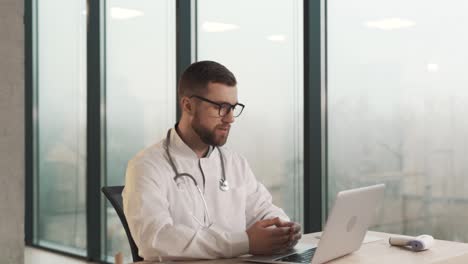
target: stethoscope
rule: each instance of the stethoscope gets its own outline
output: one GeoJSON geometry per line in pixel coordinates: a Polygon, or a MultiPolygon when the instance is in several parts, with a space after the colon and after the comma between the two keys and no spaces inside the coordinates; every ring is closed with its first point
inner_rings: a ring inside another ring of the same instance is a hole
{"type": "MultiPolygon", "coordinates": [[[[209,225],[204,225],[193,215],[192,215],[195,220],[202,226],[208,228],[212,223],[209,214],[206,201],[204,196],[197,182],[193,176],[188,173],[179,173],[170,153],[169,149],[170,143],[170,139],[171,129],[169,129],[167,133],[166,142],[166,146],[165,150],[168,157],[169,162],[175,174],[173,178],[177,184],[177,179],[182,177],[186,177],[190,178],[193,182],[198,192],[202,199],[205,213],[205,217],[208,221],[209,225]]],[[[222,174],[221,178],[219,182],[219,186],[220,190],[225,192],[229,190],[229,185],[226,179],[224,160],[223,154],[219,148],[220,147],[216,147],[218,151],[220,160],[221,162],[222,174]]]]}

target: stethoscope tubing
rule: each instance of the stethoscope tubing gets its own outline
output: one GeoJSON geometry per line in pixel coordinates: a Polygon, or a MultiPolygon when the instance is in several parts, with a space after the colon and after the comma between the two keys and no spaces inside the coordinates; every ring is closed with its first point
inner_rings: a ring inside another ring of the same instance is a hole
{"type": "MultiPolygon", "coordinates": [[[[175,181],[180,177],[186,176],[190,178],[191,178],[194,183],[194,185],[198,186],[197,182],[193,176],[187,173],[179,173],[175,164],[174,160],[173,160],[169,150],[171,129],[167,132],[166,141],[166,147],[165,147],[168,158],[170,165],[175,173],[174,180],[175,181]]],[[[222,152],[219,147],[216,147],[219,153],[220,162],[221,162],[222,175],[220,181],[220,190],[225,191],[229,190],[229,186],[226,177],[224,159],[222,152]]]]}
{"type": "MultiPolygon", "coordinates": [[[[210,226],[212,222],[210,217],[207,205],[206,200],[196,180],[193,176],[188,173],[179,173],[176,166],[174,161],[170,153],[169,147],[170,145],[170,136],[171,130],[170,128],[167,134],[165,147],[167,156],[168,156],[168,160],[175,174],[173,178],[174,181],[177,182],[177,179],[183,177],[187,177],[191,179],[195,186],[198,192],[202,199],[205,212],[209,225],[210,226]]],[[[224,158],[221,150],[217,147],[221,163],[222,171],[222,177],[220,180],[220,188],[223,192],[229,190],[229,186],[226,178],[224,162],[224,158]]],[[[193,218],[202,226],[205,226],[196,218],[193,214],[193,218]]]]}

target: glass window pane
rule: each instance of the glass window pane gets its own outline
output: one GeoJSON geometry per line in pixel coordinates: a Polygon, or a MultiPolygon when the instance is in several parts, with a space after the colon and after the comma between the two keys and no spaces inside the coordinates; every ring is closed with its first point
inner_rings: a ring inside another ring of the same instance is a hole
{"type": "Polygon", "coordinates": [[[468,67],[467,55],[468,37],[466,33],[468,1],[441,2],[432,0],[392,1],[355,0],[351,1],[328,1],[328,135],[329,206],[337,191],[382,182],[387,184],[385,199],[382,211],[378,218],[378,230],[413,235],[428,233],[440,239],[468,241],[468,229],[466,225],[466,213],[468,209],[468,192],[466,176],[468,142],[465,135],[468,130],[466,115],[468,108],[468,76],[465,72],[468,67]]]}
{"type": "Polygon", "coordinates": [[[37,238],[39,245],[53,248],[81,255],[86,255],[86,147],[86,18],[85,13],[86,1],[45,0],[36,2],[37,10],[37,42],[38,77],[36,91],[38,102],[37,118],[38,123],[36,140],[38,148],[38,170],[36,174],[36,180],[38,193],[37,224],[37,238]]]}
{"type": "MultiPolygon", "coordinates": [[[[169,0],[160,1],[146,0],[131,1],[115,0],[108,0],[106,4],[106,27],[105,31],[106,41],[106,135],[104,140],[106,145],[106,186],[124,185],[124,179],[127,162],[141,149],[157,142],[164,137],[168,128],[174,125],[176,109],[175,52],[175,1],[169,0]]],[[[123,252],[127,262],[131,262],[131,254],[126,235],[119,219],[109,202],[106,208],[106,253],[110,262],[117,251],[123,252]]]]}
{"type": "Polygon", "coordinates": [[[271,191],[275,204],[283,208],[289,216],[302,223],[303,177],[303,28],[303,12],[302,1],[296,0],[227,1],[213,0],[199,0],[197,8],[197,60],[214,60],[226,66],[235,74],[238,81],[238,89],[239,101],[246,106],[241,116],[237,118],[232,128],[230,138],[227,144],[246,157],[256,176],[271,191]]]}

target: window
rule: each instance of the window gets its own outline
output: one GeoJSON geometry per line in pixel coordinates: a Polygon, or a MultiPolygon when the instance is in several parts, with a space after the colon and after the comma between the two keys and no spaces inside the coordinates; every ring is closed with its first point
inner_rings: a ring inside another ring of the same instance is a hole
{"type": "Polygon", "coordinates": [[[382,182],[387,184],[384,207],[378,218],[378,230],[412,235],[428,233],[440,239],[468,241],[468,232],[465,222],[468,205],[467,184],[465,173],[468,169],[466,151],[468,144],[466,137],[468,126],[466,119],[468,96],[467,90],[468,80],[464,71],[468,67],[466,47],[468,43],[465,26],[468,22],[465,12],[468,6],[467,2],[457,1],[450,4],[437,1],[328,1],[328,161],[330,205],[335,194],[340,190],[382,182]]]}
{"type": "MultiPolygon", "coordinates": [[[[127,162],[142,149],[156,143],[164,137],[168,129],[175,124],[176,105],[175,48],[175,1],[168,0],[162,1],[142,0],[136,1],[108,0],[106,6],[106,27],[105,31],[106,43],[106,83],[105,140],[105,173],[106,177],[105,186],[123,185],[127,162]]],[[[131,263],[131,255],[127,237],[120,221],[111,204],[107,202],[106,211],[106,250],[108,261],[112,261],[115,253],[121,251],[131,263]]]]}
{"type": "Polygon", "coordinates": [[[36,52],[35,56],[39,70],[34,88],[34,95],[37,104],[34,118],[36,122],[34,140],[37,147],[36,168],[34,176],[37,190],[35,194],[36,205],[35,209],[37,222],[35,226],[36,234],[35,241],[40,245],[75,254],[86,256],[86,193],[85,189],[86,177],[86,12],[86,1],[76,1],[50,0],[48,1],[35,1],[37,20],[37,38],[34,44],[36,52]]]}
{"type": "Polygon", "coordinates": [[[238,93],[239,101],[247,106],[244,111],[234,124],[227,145],[245,156],[258,180],[263,183],[272,194],[274,203],[283,208],[290,217],[302,223],[303,197],[302,185],[303,173],[303,20],[302,1],[277,0],[273,1],[235,1],[199,0],[197,6],[197,60],[214,60],[226,66],[235,74],[238,81],[238,93]]]}

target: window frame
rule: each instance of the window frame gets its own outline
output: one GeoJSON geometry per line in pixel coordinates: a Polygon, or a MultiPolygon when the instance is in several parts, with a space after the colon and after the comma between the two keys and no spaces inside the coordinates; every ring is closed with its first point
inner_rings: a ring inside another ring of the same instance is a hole
{"type": "Polygon", "coordinates": [[[304,3],[304,115],[304,226],[304,233],[316,232],[321,231],[326,217],[327,177],[327,117],[326,62],[326,0],[312,1],[305,0],[304,3]]]}

